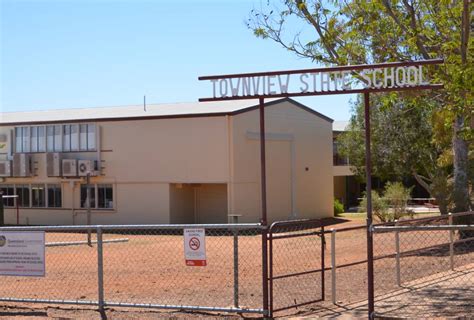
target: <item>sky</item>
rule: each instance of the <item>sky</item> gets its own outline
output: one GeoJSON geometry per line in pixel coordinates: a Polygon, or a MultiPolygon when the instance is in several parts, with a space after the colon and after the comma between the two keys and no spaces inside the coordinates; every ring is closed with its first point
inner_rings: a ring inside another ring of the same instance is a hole
{"type": "MultiPolygon", "coordinates": [[[[311,68],[319,66],[309,60],[299,58],[272,41],[257,39],[245,24],[251,9],[266,5],[267,0],[194,0],[169,1],[60,0],[49,1],[35,0],[0,0],[0,112],[128,105],[142,104],[144,94],[148,103],[191,102],[212,95],[212,87],[207,83],[198,81],[198,76],[221,74],[311,68]]],[[[351,112],[350,99],[356,100],[354,95],[333,95],[328,96],[298,98],[295,99],[335,120],[348,120],[351,112]]],[[[292,30],[311,31],[304,23],[291,25],[292,30]]]]}

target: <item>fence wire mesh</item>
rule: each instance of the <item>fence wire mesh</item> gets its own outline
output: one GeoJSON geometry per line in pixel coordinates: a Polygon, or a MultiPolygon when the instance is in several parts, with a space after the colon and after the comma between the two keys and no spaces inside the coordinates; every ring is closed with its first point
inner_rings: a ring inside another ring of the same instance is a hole
{"type": "Polygon", "coordinates": [[[374,251],[376,255],[391,253],[388,258],[375,261],[376,313],[380,315],[400,317],[453,317],[472,316],[474,309],[474,228],[467,232],[452,225],[442,225],[442,219],[435,222],[428,220],[424,222],[410,225],[405,224],[400,228],[375,227],[374,246],[374,251]],[[422,226],[429,226],[429,230],[422,226]]]}
{"type": "Polygon", "coordinates": [[[0,286],[0,300],[7,301],[81,304],[109,306],[148,307],[183,309],[250,312],[262,313],[262,287],[261,226],[251,225],[188,226],[188,228],[205,228],[206,236],[206,255],[207,265],[203,267],[187,266],[185,262],[183,226],[120,226],[62,227],[45,227],[1,228],[0,231],[45,231],[46,251],[46,277],[31,277],[1,276],[3,286],[0,286]],[[92,230],[90,247],[88,243],[87,230],[92,230]],[[98,280],[101,275],[103,282],[98,280]]]}
{"type": "Polygon", "coordinates": [[[190,267],[185,264],[184,255],[183,229],[154,229],[104,230],[104,235],[118,234],[128,239],[127,243],[104,247],[104,293],[106,301],[119,303],[152,304],[182,306],[216,306],[224,308],[233,308],[256,309],[261,308],[262,298],[261,279],[261,229],[239,230],[221,229],[206,229],[206,255],[207,265],[203,267],[190,267]]]}
{"type": "MultiPolygon", "coordinates": [[[[45,260],[47,265],[45,277],[30,277],[8,276],[2,277],[2,286],[0,286],[0,297],[4,298],[21,299],[43,299],[75,301],[79,303],[87,304],[88,301],[97,301],[97,252],[96,243],[91,247],[87,245],[87,234],[80,230],[75,232],[64,231],[64,230],[47,231],[45,234],[45,260]]],[[[95,237],[95,230],[92,234],[93,240],[95,237]]]]}
{"type": "Polygon", "coordinates": [[[270,248],[270,285],[271,304],[270,309],[275,312],[309,304],[324,300],[324,265],[323,261],[324,257],[324,234],[321,230],[321,223],[318,221],[291,222],[274,223],[270,228],[269,232],[270,248]]]}

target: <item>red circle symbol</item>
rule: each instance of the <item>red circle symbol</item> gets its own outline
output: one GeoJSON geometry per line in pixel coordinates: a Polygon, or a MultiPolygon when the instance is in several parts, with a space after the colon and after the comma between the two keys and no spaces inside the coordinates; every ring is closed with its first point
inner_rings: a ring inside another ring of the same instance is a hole
{"type": "Polygon", "coordinates": [[[189,240],[189,247],[193,250],[198,250],[200,246],[200,242],[198,238],[194,237],[189,240]]]}

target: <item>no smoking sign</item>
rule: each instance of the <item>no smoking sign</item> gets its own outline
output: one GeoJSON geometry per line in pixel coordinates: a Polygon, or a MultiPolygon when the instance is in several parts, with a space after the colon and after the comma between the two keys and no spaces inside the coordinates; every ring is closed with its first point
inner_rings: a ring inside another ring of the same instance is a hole
{"type": "Polygon", "coordinates": [[[205,229],[201,228],[196,228],[194,229],[184,229],[184,244],[185,262],[187,266],[206,266],[207,264],[206,260],[205,239],[205,229]]]}

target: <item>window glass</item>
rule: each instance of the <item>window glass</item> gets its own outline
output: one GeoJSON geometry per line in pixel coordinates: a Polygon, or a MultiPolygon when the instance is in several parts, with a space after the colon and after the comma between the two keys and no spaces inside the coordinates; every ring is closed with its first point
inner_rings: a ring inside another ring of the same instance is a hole
{"type": "Polygon", "coordinates": [[[23,148],[22,139],[22,127],[16,127],[15,130],[15,148],[16,152],[22,152],[22,146],[23,148]]]}
{"type": "MultiPolygon", "coordinates": [[[[15,194],[13,185],[0,185],[0,189],[3,193],[4,196],[12,196],[15,194]]],[[[13,198],[6,198],[4,199],[3,199],[5,208],[6,207],[14,207],[15,203],[15,199],[13,198]]]]}
{"type": "Polygon", "coordinates": [[[31,186],[32,192],[32,207],[45,207],[45,185],[41,184],[34,184],[31,186]]]}
{"type": "Polygon", "coordinates": [[[62,198],[61,185],[57,184],[48,184],[47,186],[48,200],[48,207],[53,208],[58,208],[62,207],[62,198]]]}
{"type": "Polygon", "coordinates": [[[46,127],[47,137],[47,151],[49,152],[53,152],[54,150],[54,126],[48,126],[46,127]]]}
{"type": "Polygon", "coordinates": [[[71,126],[69,125],[64,125],[63,128],[63,150],[66,151],[70,151],[71,149],[71,126]]]}
{"type": "Polygon", "coordinates": [[[30,128],[31,132],[31,152],[38,152],[38,127],[35,126],[30,128]]]}
{"type": "Polygon", "coordinates": [[[61,125],[55,125],[54,128],[54,151],[62,151],[61,130],[61,125]]]}
{"type": "Polygon", "coordinates": [[[93,124],[88,124],[87,145],[87,149],[90,150],[95,150],[96,148],[96,126],[93,124]]]}
{"type": "Polygon", "coordinates": [[[23,145],[22,152],[30,152],[30,128],[28,127],[23,127],[22,132],[22,137],[23,145]]]}
{"type": "MultiPolygon", "coordinates": [[[[81,187],[80,197],[81,201],[80,206],[81,204],[81,208],[87,208],[87,187],[84,183],[81,187]]],[[[90,185],[90,199],[91,197],[90,204],[90,208],[96,208],[95,193],[95,185],[90,185]]]]}
{"type": "Polygon", "coordinates": [[[102,185],[97,185],[98,191],[98,207],[101,208],[113,208],[113,190],[112,185],[106,184],[102,185]]]}
{"type": "Polygon", "coordinates": [[[86,124],[81,124],[80,127],[80,151],[87,150],[88,146],[87,139],[87,131],[88,125],[86,124]]]}
{"type": "Polygon", "coordinates": [[[43,126],[39,126],[37,130],[38,132],[38,152],[43,152],[46,150],[45,141],[45,127],[43,126]]]}
{"type": "Polygon", "coordinates": [[[30,205],[29,186],[30,185],[16,185],[16,193],[19,197],[18,198],[18,206],[21,207],[29,207],[30,205]]]}
{"type": "Polygon", "coordinates": [[[75,124],[74,123],[71,127],[70,131],[71,133],[71,151],[75,151],[79,150],[79,125],[75,124]]]}

